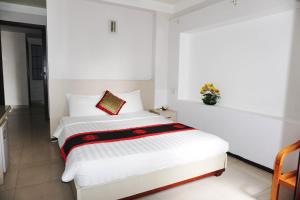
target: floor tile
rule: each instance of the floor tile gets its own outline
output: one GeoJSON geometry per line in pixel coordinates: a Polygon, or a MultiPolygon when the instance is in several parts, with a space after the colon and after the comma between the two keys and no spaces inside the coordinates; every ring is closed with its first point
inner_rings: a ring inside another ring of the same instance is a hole
{"type": "Polygon", "coordinates": [[[15,200],[73,200],[74,198],[71,188],[69,184],[62,183],[58,180],[54,180],[54,181],[47,182],[27,187],[17,188],[15,192],[15,200]]]}
{"type": "Polygon", "coordinates": [[[22,153],[22,149],[17,149],[11,148],[9,152],[9,165],[13,167],[18,167],[20,164],[22,153]]]}
{"type": "Polygon", "coordinates": [[[39,163],[46,161],[55,160],[60,159],[60,154],[59,149],[56,143],[52,143],[48,141],[49,142],[43,143],[45,144],[41,143],[35,144],[29,147],[23,149],[22,156],[21,160],[20,165],[24,166],[25,165],[39,163]]]}
{"type": "Polygon", "coordinates": [[[229,156],[228,155],[228,159],[227,166],[230,166],[234,164],[239,161],[239,160],[233,157],[229,156]]]}
{"type": "Polygon", "coordinates": [[[40,184],[49,181],[53,180],[60,179],[61,176],[63,171],[63,167],[60,162],[59,163],[38,165],[20,169],[18,175],[17,183],[17,187],[27,186],[31,185],[40,184]]]}
{"type": "Polygon", "coordinates": [[[14,191],[14,189],[12,190],[0,191],[0,199],[3,200],[14,200],[15,189],[14,191]]]}
{"type": "Polygon", "coordinates": [[[0,191],[3,191],[13,189],[17,186],[16,185],[18,174],[18,168],[14,167],[9,167],[9,168],[5,175],[4,176],[4,180],[5,180],[3,185],[0,185],[0,191]]]}

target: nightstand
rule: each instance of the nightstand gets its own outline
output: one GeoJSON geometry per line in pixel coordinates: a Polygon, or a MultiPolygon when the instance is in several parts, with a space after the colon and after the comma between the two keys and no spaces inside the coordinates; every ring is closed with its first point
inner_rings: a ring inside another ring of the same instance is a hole
{"type": "Polygon", "coordinates": [[[177,115],[176,111],[170,110],[171,109],[166,110],[162,110],[157,108],[158,109],[150,109],[149,111],[156,114],[163,116],[168,119],[173,120],[171,121],[176,121],[177,119],[177,115]]]}

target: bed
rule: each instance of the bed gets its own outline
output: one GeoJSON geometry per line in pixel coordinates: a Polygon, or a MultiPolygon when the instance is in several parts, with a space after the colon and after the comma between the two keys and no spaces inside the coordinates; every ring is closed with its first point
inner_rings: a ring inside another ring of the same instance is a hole
{"type": "MultiPolygon", "coordinates": [[[[62,176],[62,181],[67,182],[73,182],[74,186],[74,191],[78,200],[90,200],[103,199],[107,200],[120,199],[132,199],[143,196],[179,185],[185,183],[209,176],[220,175],[226,169],[227,157],[226,153],[229,147],[227,142],[214,135],[206,133],[196,129],[187,129],[187,130],[171,132],[167,134],[161,134],[127,140],[122,140],[114,142],[100,143],[85,145],[73,149],[68,155],[66,159],[65,170],[62,176]]],[[[61,120],[60,124],[54,134],[58,141],[60,148],[65,144],[67,139],[79,133],[88,133],[96,131],[113,130],[119,130],[160,125],[160,126],[175,123],[165,118],[145,111],[124,114],[113,116],[108,115],[100,116],[65,117],[61,120]]]]}

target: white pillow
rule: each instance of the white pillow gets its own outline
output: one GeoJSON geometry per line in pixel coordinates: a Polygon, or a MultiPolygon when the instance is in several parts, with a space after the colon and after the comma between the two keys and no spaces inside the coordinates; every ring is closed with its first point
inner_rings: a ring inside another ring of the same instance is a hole
{"type": "Polygon", "coordinates": [[[140,90],[137,90],[132,92],[126,93],[115,93],[116,96],[126,101],[126,102],[120,111],[119,114],[131,113],[143,111],[144,110],[142,101],[141,97],[140,90]]]}
{"type": "Polygon", "coordinates": [[[66,96],[68,100],[69,112],[69,116],[73,117],[82,116],[89,116],[108,115],[108,114],[97,108],[96,105],[99,102],[103,95],[94,96],[76,95],[71,94],[67,94],[66,96]]]}
{"type": "MultiPolygon", "coordinates": [[[[78,95],[70,94],[66,94],[66,95],[68,101],[69,111],[69,116],[71,117],[82,116],[91,116],[108,115],[107,113],[103,111],[96,107],[96,105],[100,100],[103,97],[104,91],[102,95],[92,96],[78,95]]],[[[126,101],[126,102],[122,108],[119,113],[120,114],[139,112],[144,110],[142,101],[141,99],[140,90],[137,90],[132,92],[126,93],[112,93],[116,96],[126,101]]]]}

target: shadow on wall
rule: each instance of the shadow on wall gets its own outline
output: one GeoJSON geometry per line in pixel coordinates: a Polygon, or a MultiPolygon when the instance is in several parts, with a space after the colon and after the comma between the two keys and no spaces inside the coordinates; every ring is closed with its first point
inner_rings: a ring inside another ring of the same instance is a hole
{"type": "MultiPolygon", "coordinates": [[[[288,80],[286,94],[284,121],[282,127],[282,133],[281,146],[283,147],[291,144],[296,142],[296,141],[300,140],[300,77],[300,18],[300,9],[296,9],[294,15],[294,22],[291,52],[290,53],[291,57],[290,59],[288,80]]],[[[298,151],[288,157],[286,161],[284,170],[296,170],[296,164],[298,159],[299,151],[298,151]]]]}

